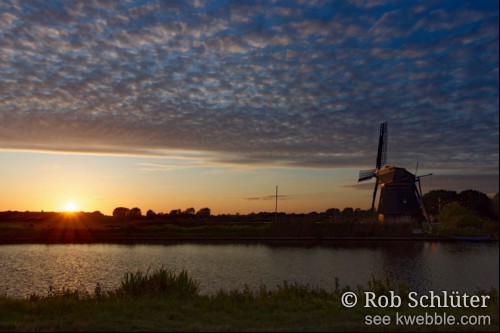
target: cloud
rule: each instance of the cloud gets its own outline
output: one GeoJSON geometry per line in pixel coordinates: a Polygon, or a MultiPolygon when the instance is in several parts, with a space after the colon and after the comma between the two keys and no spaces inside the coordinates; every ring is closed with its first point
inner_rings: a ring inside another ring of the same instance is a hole
{"type": "MultiPolygon", "coordinates": [[[[331,168],[338,167],[368,168],[374,165],[379,122],[389,121],[389,162],[411,168],[418,160],[430,169],[447,170],[498,169],[498,3],[450,6],[447,2],[427,5],[353,1],[333,6],[328,2],[285,2],[260,4],[234,3],[228,6],[212,1],[125,2],[0,3],[0,148],[102,153],[118,153],[168,156],[173,151],[203,152],[200,162],[291,167],[331,168]]],[[[144,167],[164,169],[171,166],[150,166],[144,167]]]]}
{"type": "MultiPolygon", "coordinates": [[[[253,197],[243,198],[243,200],[252,201],[258,201],[262,200],[266,201],[271,200],[275,200],[277,196],[273,195],[269,195],[267,196],[253,197]]],[[[278,195],[278,200],[288,200],[293,198],[293,196],[285,195],[278,195]]]]}
{"type": "Polygon", "coordinates": [[[154,171],[160,171],[162,172],[175,170],[179,169],[198,168],[206,168],[208,165],[202,163],[199,158],[195,160],[191,160],[184,158],[177,158],[175,159],[170,159],[170,163],[141,163],[139,170],[147,172],[154,171]]]}

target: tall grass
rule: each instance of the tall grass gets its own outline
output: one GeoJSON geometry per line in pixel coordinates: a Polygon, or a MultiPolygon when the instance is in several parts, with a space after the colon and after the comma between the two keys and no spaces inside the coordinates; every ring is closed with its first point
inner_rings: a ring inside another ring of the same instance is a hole
{"type": "Polygon", "coordinates": [[[199,282],[189,277],[187,271],[183,270],[178,274],[174,271],[165,269],[163,267],[150,273],[149,270],[145,273],[139,270],[134,273],[126,273],[122,279],[120,287],[114,292],[120,296],[135,296],[148,295],[184,297],[199,295],[199,282]]]}

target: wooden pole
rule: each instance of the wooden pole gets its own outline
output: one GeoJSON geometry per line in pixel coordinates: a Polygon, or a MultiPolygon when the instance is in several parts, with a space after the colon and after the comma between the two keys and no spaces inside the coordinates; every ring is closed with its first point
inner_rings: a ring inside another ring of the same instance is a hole
{"type": "Polygon", "coordinates": [[[277,215],[278,199],[278,185],[276,185],[276,189],[275,202],[275,215],[274,222],[278,221],[277,220],[277,215]]]}

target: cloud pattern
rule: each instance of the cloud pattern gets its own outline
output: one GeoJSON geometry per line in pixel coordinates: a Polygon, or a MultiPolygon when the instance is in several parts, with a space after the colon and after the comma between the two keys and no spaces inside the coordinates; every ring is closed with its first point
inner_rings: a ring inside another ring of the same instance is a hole
{"type": "Polygon", "coordinates": [[[289,167],[371,167],[375,159],[379,122],[389,121],[389,163],[413,166],[417,160],[428,168],[477,170],[498,174],[499,111],[498,58],[498,1],[435,1],[431,2],[351,1],[173,1],[0,1],[0,148],[167,155],[172,151],[189,151],[215,162],[243,164],[277,164],[289,167]]]}

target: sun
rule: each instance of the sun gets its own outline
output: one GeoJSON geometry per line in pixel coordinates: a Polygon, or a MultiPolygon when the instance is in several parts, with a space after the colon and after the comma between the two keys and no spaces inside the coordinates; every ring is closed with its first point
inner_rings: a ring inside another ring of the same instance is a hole
{"type": "Polygon", "coordinates": [[[64,205],[64,211],[67,212],[75,212],[77,208],[76,202],[70,201],[64,205]]]}

